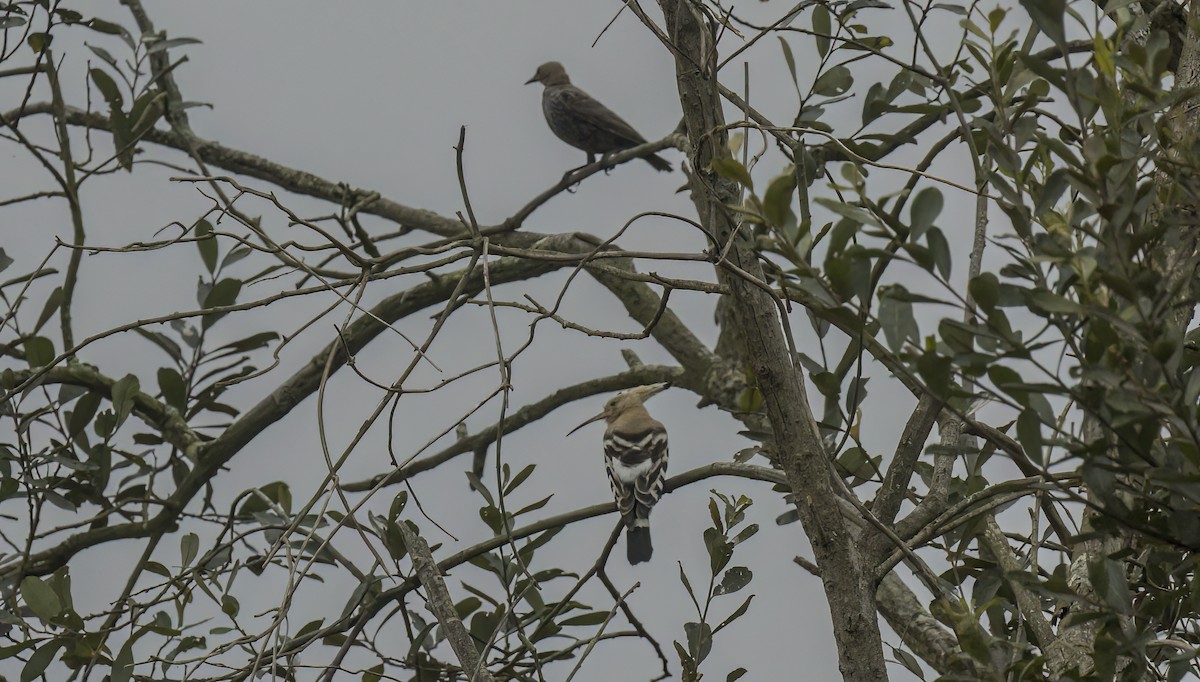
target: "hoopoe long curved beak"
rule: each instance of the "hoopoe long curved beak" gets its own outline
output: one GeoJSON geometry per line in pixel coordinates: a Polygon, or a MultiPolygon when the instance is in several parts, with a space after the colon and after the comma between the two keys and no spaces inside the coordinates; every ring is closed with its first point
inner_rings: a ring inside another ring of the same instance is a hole
{"type": "Polygon", "coordinates": [[[580,424],[566,434],[568,437],[585,426],[592,423],[603,419],[607,416],[607,412],[601,412],[580,424]]]}

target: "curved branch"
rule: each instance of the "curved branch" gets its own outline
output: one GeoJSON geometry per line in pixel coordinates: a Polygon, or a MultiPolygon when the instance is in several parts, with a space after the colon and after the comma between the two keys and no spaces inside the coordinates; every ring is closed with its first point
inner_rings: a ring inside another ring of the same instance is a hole
{"type": "MultiPolygon", "coordinates": [[[[542,532],[617,511],[615,501],[577,509],[538,521],[513,530],[509,535],[495,537],[476,544],[437,562],[438,569],[444,574],[476,557],[505,545],[542,532]]],[[[294,655],[311,643],[332,635],[337,635],[368,621],[391,603],[400,600],[419,585],[417,581],[409,579],[401,584],[380,593],[368,603],[362,605],[357,614],[352,613],[324,627],[297,638],[291,639],[273,653],[274,660],[294,655]]],[[[717,462],[681,473],[668,479],[665,484],[665,492],[669,493],[699,481],[718,476],[730,476],[786,485],[786,479],[782,472],[759,466],[729,462],[717,462]]],[[[247,666],[234,680],[248,679],[257,671],[247,666]]],[[[259,664],[259,668],[270,666],[271,660],[264,659],[259,664]]]]}
{"type": "MultiPolygon", "coordinates": [[[[285,190],[325,200],[339,205],[357,196],[370,194],[368,190],[347,189],[344,185],[333,183],[311,173],[293,168],[211,141],[196,137],[194,142],[177,132],[152,128],[142,137],[145,141],[190,153],[194,145],[196,154],[205,162],[229,171],[273,183],[285,190]]],[[[466,236],[466,229],[457,220],[444,217],[432,211],[410,207],[380,196],[360,211],[393,221],[406,228],[422,230],[445,237],[466,236]]],[[[68,124],[106,131],[111,130],[108,116],[67,106],[63,113],[68,124]]],[[[50,103],[31,103],[20,110],[4,113],[13,124],[23,116],[56,113],[50,103]]]]}
{"type": "MultiPolygon", "coordinates": [[[[159,402],[147,393],[139,391],[132,395],[133,403],[132,412],[161,434],[165,441],[186,453],[193,446],[202,442],[203,436],[193,430],[176,410],[159,402]]],[[[39,383],[59,384],[79,386],[101,395],[108,400],[112,401],[112,388],[116,381],[100,373],[94,366],[76,362],[51,368],[43,373],[41,368],[11,371],[12,386],[18,386],[40,372],[39,383]]],[[[4,386],[6,391],[12,387],[4,386]]]]}
{"type": "MultiPolygon", "coordinates": [[[[64,565],[79,551],[111,540],[149,536],[175,523],[179,515],[192,499],[233,456],[268,427],[284,417],[319,387],[327,356],[332,355],[331,372],[345,365],[350,354],[356,353],[387,328],[388,324],[428,307],[445,301],[460,280],[466,279],[466,295],[474,295],[483,289],[483,268],[477,265],[471,272],[459,271],[386,298],[372,309],[372,315],[361,317],[347,327],[341,336],[320,352],[275,390],[247,411],[214,440],[199,446],[196,466],[179,484],[175,492],[163,502],[163,509],[149,521],[86,530],[70,537],[54,547],[32,554],[24,565],[17,567],[25,575],[45,575],[64,565]]],[[[491,284],[506,283],[534,277],[559,268],[561,264],[502,258],[489,265],[491,284]]],[[[9,573],[10,569],[0,573],[0,579],[9,573]]]]}
{"type": "Polygon", "coordinates": [[[349,492],[365,492],[402,482],[418,474],[432,469],[459,455],[489,447],[499,436],[505,436],[541,419],[556,409],[570,402],[595,395],[660,381],[675,381],[685,373],[682,369],[664,366],[642,366],[614,375],[590,380],[560,389],[540,400],[526,405],[507,416],[501,430],[498,424],[494,424],[469,437],[459,439],[439,452],[411,463],[386,474],[380,474],[364,480],[342,484],[342,490],[349,492]]]}

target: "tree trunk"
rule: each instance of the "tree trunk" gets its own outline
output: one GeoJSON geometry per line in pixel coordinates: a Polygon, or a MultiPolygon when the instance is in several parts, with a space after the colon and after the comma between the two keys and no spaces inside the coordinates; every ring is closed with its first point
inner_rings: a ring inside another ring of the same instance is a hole
{"type": "Polygon", "coordinates": [[[778,462],[788,479],[801,520],[813,548],[832,617],[842,675],[845,680],[871,682],[888,679],[874,599],[873,573],[867,569],[850,523],[842,515],[818,428],[808,403],[801,373],[785,340],[780,313],[772,296],[737,270],[763,281],[763,271],[745,231],[740,232],[728,205],[738,202],[738,187],[710,170],[712,159],[727,152],[724,121],[716,74],[713,32],[695,4],[679,0],[660,0],[669,39],[675,48],[677,79],[692,162],[691,193],[701,221],[718,240],[718,252],[740,233],[728,254],[728,278],[738,331],[764,399],[778,453],[778,462]]]}

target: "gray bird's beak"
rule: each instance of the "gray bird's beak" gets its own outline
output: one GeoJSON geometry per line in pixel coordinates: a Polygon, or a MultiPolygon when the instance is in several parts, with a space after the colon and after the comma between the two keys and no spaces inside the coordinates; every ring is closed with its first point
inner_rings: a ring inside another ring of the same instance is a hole
{"type": "Polygon", "coordinates": [[[606,413],[602,412],[585,421],[570,431],[567,435],[568,437],[583,427],[591,423],[604,419],[606,413]]]}
{"type": "Polygon", "coordinates": [[[539,79],[537,75],[535,74],[532,78],[525,82],[526,85],[538,82],[539,79]]]}

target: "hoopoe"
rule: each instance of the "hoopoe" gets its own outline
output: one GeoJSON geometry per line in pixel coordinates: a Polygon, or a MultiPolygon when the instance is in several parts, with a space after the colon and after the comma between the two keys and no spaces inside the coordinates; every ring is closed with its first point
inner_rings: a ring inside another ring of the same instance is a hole
{"type": "Polygon", "coordinates": [[[650,560],[653,551],[648,520],[651,509],[663,493],[668,459],[668,441],[665,427],[650,416],[644,405],[645,400],[669,387],[666,382],[629,389],[616,395],[606,403],[603,411],[574,428],[568,436],[586,425],[603,419],[608,423],[603,440],[606,469],[617,506],[627,530],[627,558],[631,565],[650,560]]]}

